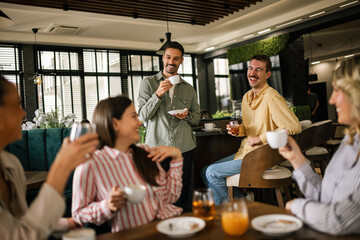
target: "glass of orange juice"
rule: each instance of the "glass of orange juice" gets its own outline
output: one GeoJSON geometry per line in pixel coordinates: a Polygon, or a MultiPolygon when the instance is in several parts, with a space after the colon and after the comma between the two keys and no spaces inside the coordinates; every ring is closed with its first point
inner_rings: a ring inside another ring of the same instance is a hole
{"type": "Polygon", "coordinates": [[[221,217],[222,226],[225,233],[232,236],[241,236],[247,231],[249,223],[248,213],[245,200],[243,199],[235,199],[235,200],[228,202],[224,203],[223,206],[221,217]]]}
{"type": "Polygon", "coordinates": [[[213,220],[215,216],[215,205],[212,190],[209,188],[202,188],[198,189],[193,190],[193,216],[201,218],[207,221],[213,220]]]}

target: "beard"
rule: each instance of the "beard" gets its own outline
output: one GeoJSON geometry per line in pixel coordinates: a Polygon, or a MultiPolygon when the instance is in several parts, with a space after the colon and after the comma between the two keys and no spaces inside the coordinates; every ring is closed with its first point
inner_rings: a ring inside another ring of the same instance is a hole
{"type": "Polygon", "coordinates": [[[179,66],[172,64],[167,64],[165,68],[165,71],[170,74],[173,74],[177,72],[179,66]],[[168,66],[172,67],[173,68],[168,68],[168,66]]]}

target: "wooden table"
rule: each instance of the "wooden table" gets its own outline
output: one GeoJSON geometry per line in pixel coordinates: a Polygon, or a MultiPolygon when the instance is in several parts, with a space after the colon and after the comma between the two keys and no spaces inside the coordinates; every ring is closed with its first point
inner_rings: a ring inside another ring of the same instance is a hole
{"type": "MultiPolygon", "coordinates": [[[[247,232],[242,237],[233,237],[226,235],[222,229],[220,217],[218,213],[216,219],[206,223],[206,227],[195,235],[184,239],[190,240],[195,239],[200,240],[217,239],[215,240],[228,239],[241,239],[248,240],[252,239],[257,240],[311,240],[319,239],[324,240],[340,239],[345,240],[351,240],[360,239],[359,235],[335,237],[315,231],[305,225],[298,231],[287,236],[281,237],[275,237],[267,236],[255,230],[250,225],[247,232]]],[[[145,239],[143,240],[154,239],[158,240],[167,239],[172,239],[156,231],[156,225],[161,221],[154,221],[154,222],[138,227],[114,233],[108,233],[97,236],[96,240],[113,240],[134,239],[138,240],[145,239]]],[[[250,220],[258,216],[269,214],[289,214],[288,212],[275,206],[257,202],[248,202],[247,204],[250,220]]],[[[191,213],[188,213],[184,216],[191,216],[191,213]]]]}
{"type": "Polygon", "coordinates": [[[38,188],[45,182],[48,174],[48,171],[25,171],[26,182],[27,186],[27,190],[30,190],[38,188]]]}

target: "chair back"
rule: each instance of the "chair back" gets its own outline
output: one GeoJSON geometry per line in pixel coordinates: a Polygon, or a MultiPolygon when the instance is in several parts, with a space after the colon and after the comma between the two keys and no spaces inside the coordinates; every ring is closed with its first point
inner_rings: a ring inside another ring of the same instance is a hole
{"type": "Polygon", "coordinates": [[[245,155],[242,161],[242,165],[240,173],[239,188],[276,188],[280,186],[286,186],[290,184],[292,180],[291,178],[282,179],[274,180],[268,180],[261,178],[264,171],[271,168],[280,163],[284,161],[284,158],[279,154],[277,149],[271,149],[267,143],[253,150],[245,155]]]}
{"type": "Polygon", "coordinates": [[[315,133],[313,137],[313,146],[317,146],[323,144],[328,140],[331,138],[332,122],[331,120],[326,120],[318,122],[317,122],[312,125],[313,126],[316,128],[315,133]]]}
{"type": "Polygon", "coordinates": [[[314,125],[310,125],[310,126],[302,130],[302,132],[293,136],[293,137],[299,146],[299,147],[303,153],[304,152],[314,146],[313,139],[316,131],[316,127],[314,125]]]}

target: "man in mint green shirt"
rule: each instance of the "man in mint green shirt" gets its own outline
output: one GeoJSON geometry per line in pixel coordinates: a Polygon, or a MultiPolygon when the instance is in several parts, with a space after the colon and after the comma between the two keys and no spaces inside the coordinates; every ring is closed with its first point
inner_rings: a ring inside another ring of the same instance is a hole
{"type": "Polygon", "coordinates": [[[169,77],[177,75],[178,68],[183,61],[184,50],[181,44],[174,42],[170,42],[165,45],[163,59],[164,69],[157,74],[152,76],[146,77],[141,82],[138,99],[139,108],[138,112],[141,120],[146,123],[147,131],[145,143],[152,147],[160,145],[174,146],[180,149],[184,158],[183,167],[183,187],[181,195],[176,205],[184,208],[184,211],[190,210],[190,184],[192,169],[192,164],[193,150],[196,146],[196,138],[191,129],[191,125],[197,125],[200,120],[200,109],[194,88],[182,78],[177,85],[170,84],[169,77]],[[171,115],[167,112],[171,110],[179,110],[180,108],[185,112],[171,115]]]}

